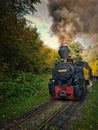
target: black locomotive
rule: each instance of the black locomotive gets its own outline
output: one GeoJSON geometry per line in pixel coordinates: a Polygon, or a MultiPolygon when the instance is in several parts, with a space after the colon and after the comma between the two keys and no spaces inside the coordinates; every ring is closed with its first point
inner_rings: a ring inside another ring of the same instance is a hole
{"type": "Polygon", "coordinates": [[[89,77],[93,76],[92,75],[91,70],[87,62],[80,61],[76,62],[73,61],[69,55],[70,50],[69,50],[67,46],[62,46],[60,47],[58,52],[61,58],[61,61],[60,61],[56,63],[54,68],[53,70],[52,77],[49,82],[49,92],[51,96],[51,97],[55,99],[56,98],[76,100],[80,100],[80,99],[85,93],[85,88],[86,84],[84,83],[88,83],[89,85],[89,79],[88,82],[86,81],[84,77],[84,73],[83,68],[86,67],[84,68],[88,69],[89,73],[89,77]]]}

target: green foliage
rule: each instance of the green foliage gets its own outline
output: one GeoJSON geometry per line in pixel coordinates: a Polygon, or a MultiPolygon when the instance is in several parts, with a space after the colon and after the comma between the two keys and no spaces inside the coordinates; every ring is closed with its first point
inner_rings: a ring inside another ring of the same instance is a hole
{"type": "Polygon", "coordinates": [[[73,57],[75,61],[77,61],[80,60],[78,61],[82,60],[82,58],[81,53],[83,48],[79,42],[73,42],[69,44],[70,53],[71,57],[73,57]]]}
{"type": "MultiPolygon", "coordinates": [[[[26,112],[31,110],[32,108],[37,106],[41,104],[47,100],[49,99],[48,85],[48,81],[51,76],[50,74],[46,74],[34,75],[35,74],[20,72],[22,73],[17,73],[17,75],[14,75],[14,77],[13,82],[10,82],[13,80],[9,78],[6,79],[4,83],[6,82],[6,85],[7,83],[9,81],[11,85],[14,84],[12,85],[18,84],[19,85],[20,83],[20,88],[16,85],[16,90],[20,93],[16,93],[18,94],[13,96],[15,97],[11,97],[12,91],[12,87],[10,91],[9,89],[9,97],[10,95],[9,99],[6,100],[6,102],[0,102],[0,124],[5,123],[9,120],[11,121],[14,120],[22,115],[26,112]],[[28,88],[28,84],[30,86],[29,82],[32,83],[32,87],[30,88],[28,88]],[[33,92],[33,96],[32,94],[31,92],[33,92]],[[35,89],[33,88],[34,86],[35,88],[35,89]],[[22,89],[24,90],[21,90],[22,89]],[[20,91],[22,92],[19,92],[20,91]]],[[[7,89],[7,85],[6,86],[5,89],[7,89]]],[[[0,91],[1,93],[1,89],[0,91]]],[[[14,90],[13,92],[15,92],[14,90]]],[[[4,89],[4,86],[3,87],[4,89]]]]}
{"type": "Polygon", "coordinates": [[[34,95],[35,92],[40,90],[41,89],[40,82],[44,81],[43,80],[43,77],[41,77],[38,75],[33,75],[35,74],[21,72],[21,73],[16,74],[18,75],[14,75],[15,78],[14,79],[10,78],[6,78],[3,82],[0,82],[0,100],[2,101],[6,101],[11,98],[25,97],[29,96],[34,95]]]}

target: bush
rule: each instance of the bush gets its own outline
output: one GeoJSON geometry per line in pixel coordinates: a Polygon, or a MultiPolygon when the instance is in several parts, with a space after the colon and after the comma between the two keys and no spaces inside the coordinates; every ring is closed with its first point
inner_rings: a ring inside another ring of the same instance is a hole
{"type": "Polygon", "coordinates": [[[41,76],[30,73],[26,73],[22,72],[20,73],[16,73],[18,74],[14,75],[14,79],[10,78],[6,78],[3,82],[0,83],[0,100],[3,101],[4,101],[10,98],[15,97],[17,97],[24,96],[22,97],[34,95],[35,92],[41,89],[40,82],[42,79],[42,77],[41,76]]]}

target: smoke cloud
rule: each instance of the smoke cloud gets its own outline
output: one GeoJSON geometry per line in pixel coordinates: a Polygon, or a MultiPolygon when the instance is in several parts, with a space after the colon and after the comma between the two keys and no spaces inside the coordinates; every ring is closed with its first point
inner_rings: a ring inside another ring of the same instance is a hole
{"type": "Polygon", "coordinates": [[[48,4],[49,14],[52,18],[53,23],[51,27],[51,28],[54,33],[58,38],[61,45],[63,45],[67,44],[72,41],[78,36],[82,36],[89,37],[91,43],[93,43],[93,47],[96,46],[98,47],[98,0],[48,0],[48,4]]]}

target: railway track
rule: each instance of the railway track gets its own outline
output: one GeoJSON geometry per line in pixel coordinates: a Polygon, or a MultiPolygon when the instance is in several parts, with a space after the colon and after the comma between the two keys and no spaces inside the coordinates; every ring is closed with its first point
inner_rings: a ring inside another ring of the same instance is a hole
{"type": "Polygon", "coordinates": [[[44,125],[49,122],[57,116],[61,112],[65,109],[66,109],[68,103],[69,104],[71,103],[69,102],[68,102],[60,100],[51,100],[49,101],[44,104],[40,106],[41,107],[37,109],[39,110],[33,110],[23,116],[18,120],[17,121],[6,126],[3,130],[25,130],[23,129],[28,130],[34,130],[43,129],[44,125]]]}
{"type": "Polygon", "coordinates": [[[48,119],[44,122],[43,121],[43,125],[42,123],[38,130],[44,130],[45,128],[45,130],[49,128],[47,127],[46,129],[46,125],[49,123],[50,123],[55,119],[65,110],[72,104],[72,101],[68,103],[63,105],[63,106],[59,108],[57,112],[56,112],[48,119]]]}
{"type": "Polygon", "coordinates": [[[5,125],[1,127],[0,128],[1,129],[5,130],[9,130],[14,127],[29,119],[30,117],[38,115],[40,113],[49,107],[54,103],[54,100],[51,99],[49,100],[38,107],[37,107],[26,113],[16,120],[5,125]]]}
{"type": "Polygon", "coordinates": [[[16,120],[16,122],[13,122],[9,124],[4,127],[3,126],[3,130],[25,130],[23,129],[28,130],[48,130],[52,128],[50,127],[54,127],[54,126],[60,129],[61,130],[63,130],[70,120],[72,116],[77,110],[78,107],[79,109],[79,106],[84,102],[82,101],[77,102],[73,101],[69,101],[55,100],[50,100],[46,102],[39,107],[37,108],[35,108],[29,112],[23,115],[23,116],[16,120]]]}
{"type": "Polygon", "coordinates": [[[48,104],[48,107],[46,107],[40,111],[39,111],[35,113],[29,118],[23,122],[19,125],[17,125],[17,126],[10,129],[11,130],[25,130],[23,129],[28,130],[44,130],[44,129],[48,123],[49,124],[51,122],[59,115],[65,110],[72,104],[72,101],[67,101],[69,102],[65,101],[59,100],[55,100],[51,102],[49,106],[48,104]]]}
{"type": "Polygon", "coordinates": [[[56,115],[56,116],[54,119],[50,120],[50,123],[49,121],[47,126],[46,123],[42,128],[38,129],[41,130],[48,130],[52,129],[61,130],[66,130],[70,128],[71,126],[71,121],[72,119],[78,112],[85,100],[85,98],[82,98],[82,100],[77,102],[75,101],[73,101],[69,104],[68,105],[66,108],[66,109],[63,110],[59,113],[61,114],[56,115]],[[44,126],[46,125],[47,127],[44,126]]]}

